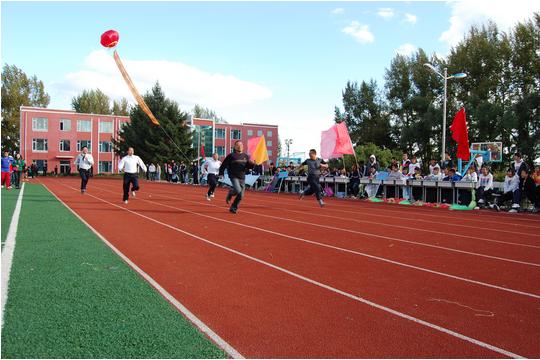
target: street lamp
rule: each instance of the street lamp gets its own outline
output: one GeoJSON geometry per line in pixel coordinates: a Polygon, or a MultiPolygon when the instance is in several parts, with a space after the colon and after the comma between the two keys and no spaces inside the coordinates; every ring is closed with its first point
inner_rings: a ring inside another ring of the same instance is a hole
{"type": "Polygon", "coordinates": [[[290,146],[293,142],[293,140],[291,139],[285,139],[285,144],[287,148],[287,167],[289,163],[289,152],[290,146]]]}
{"type": "Polygon", "coordinates": [[[442,140],[441,163],[445,161],[446,136],[446,115],[447,93],[447,80],[452,79],[459,79],[464,78],[468,75],[465,73],[458,73],[448,76],[446,66],[444,69],[444,73],[439,72],[433,65],[429,63],[425,63],[424,65],[444,80],[444,90],[443,113],[443,129],[442,140]]]}

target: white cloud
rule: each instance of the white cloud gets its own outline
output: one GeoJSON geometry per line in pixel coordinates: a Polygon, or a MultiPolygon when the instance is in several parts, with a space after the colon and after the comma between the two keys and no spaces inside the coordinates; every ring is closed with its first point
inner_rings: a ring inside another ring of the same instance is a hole
{"type": "Polygon", "coordinates": [[[333,10],[330,12],[333,14],[342,14],[346,11],[342,8],[337,8],[333,10]]]}
{"type": "Polygon", "coordinates": [[[410,23],[414,25],[417,21],[417,16],[409,13],[406,13],[405,16],[405,21],[410,23]]]}
{"type": "Polygon", "coordinates": [[[374,36],[369,30],[368,25],[363,25],[356,21],[352,21],[350,25],[342,29],[342,32],[351,36],[359,42],[363,44],[370,43],[374,42],[374,36]]]}
{"type": "MultiPolygon", "coordinates": [[[[158,80],[167,97],[178,101],[181,105],[190,107],[197,103],[211,108],[244,105],[271,98],[273,93],[266,86],[239,79],[234,76],[207,72],[181,62],[154,60],[131,60],[123,59],[123,63],[139,91],[144,95],[158,80]]],[[[63,80],[50,84],[53,91],[65,101],[80,93],[84,89],[99,88],[114,100],[123,97],[133,100],[131,95],[114,61],[113,57],[104,50],[90,52],[84,62],[83,69],[75,72],[68,73],[63,80]]]]}
{"type": "Polygon", "coordinates": [[[405,56],[409,56],[414,53],[417,49],[417,47],[416,46],[409,43],[406,43],[401,45],[394,51],[398,54],[405,56]]]}
{"type": "Polygon", "coordinates": [[[441,34],[439,40],[447,43],[451,46],[455,45],[462,40],[464,36],[468,31],[471,25],[476,25],[485,24],[489,19],[497,24],[501,30],[506,31],[518,22],[522,21],[531,17],[535,11],[540,11],[540,2],[536,1],[516,0],[512,1],[502,0],[481,0],[469,1],[461,0],[459,1],[449,1],[448,4],[452,10],[452,14],[449,20],[450,24],[449,28],[441,34]]]}
{"type": "Polygon", "coordinates": [[[388,19],[392,18],[395,14],[393,9],[391,8],[380,8],[377,13],[379,16],[385,19],[388,19]]]}

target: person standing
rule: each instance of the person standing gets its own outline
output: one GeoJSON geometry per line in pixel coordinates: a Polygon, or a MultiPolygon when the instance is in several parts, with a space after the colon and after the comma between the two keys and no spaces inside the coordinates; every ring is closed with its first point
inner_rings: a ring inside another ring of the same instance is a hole
{"type": "Polygon", "coordinates": [[[25,162],[20,153],[17,153],[16,157],[13,163],[14,182],[15,184],[16,189],[20,189],[21,176],[25,167],[25,162]]]}
{"type": "Polygon", "coordinates": [[[156,166],[156,180],[159,181],[161,180],[161,167],[159,163],[157,163],[156,166]]]}
{"type": "Polygon", "coordinates": [[[307,177],[308,187],[306,190],[300,192],[300,199],[307,195],[315,194],[315,195],[320,206],[323,207],[325,204],[322,199],[321,194],[321,189],[319,179],[321,175],[321,170],[329,167],[323,159],[317,157],[317,153],[315,149],[310,149],[309,154],[309,159],[306,159],[300,166],[308,166],[308,173],[307,177]]]}
{"type": "Polygon", "coordinates": [[[249,155],[243,152],[243,142],[238,140],[234,144],[234,151],[225,158],[219,169],[219,175],[223,176],[226,169],[232,185],[232,187],[226,198],[226,203],[229,204],[232,198],[235,197],[234,201],[230,207],[229,211],[235,215],[237,212],[239,203],[240,203],[243,197],[245,189],[245,176],[246,170],[255,166],[255,163],[249,160],[249,155]]]}
{"type": "Polygon", "coordinates": [[[6,184],[6,190],[10,190],[11,188],[11,174],[13,162],[14,160],[12,156],[10,156],[8,151],[4,151],[4,153],[1,159],[1,183],[2,187],[6,184]]]}
{"type": "Polygon", "coordinates": [[[197,162],[193,162],[190,171],[191,169],[191,173],[193,181],[193,185],[199,185],[199,168],[197,164],[197,162]]]}
{"type": "Polygon", "coordinates": [[[156,168],[154,164],[152,163],[150,163],[148,167],[148,172],[146,173],[149,173],[149,177],[150,181],[155,181],[156,173],[156,168]]]}
{"type": "Polygon", "coordinates": [[[203,165],[202,170],[203,175],[207,173],[207,180],[209,187],[208,191],[206,195],[206,199],[211,202],[211,198],[214,198],[215,189],[218,183],[219,170],[222,164],[219,160],[219,155],[216,153],[214,153],[211,159],[207,160],[203,165]]]}
{"type": "Polygon", "coordinates": [[[128,154],[120,160],[119,167],[119,171],[124,171],[123,184],[123,200],[126,205],[129,198],[130,184],[131,186],[132,196],[136,198],[136,191],[140,190],[139,186],[138,177],[139,167],[143,169],[144,173],[148,171],[144,163],[140,157],[136,155],[134,155],[134,151],[133,147],[128,147],[128,154]]]}
{"type": "Polygon", "coordinates": [[[94,163],[94,160],[92,155],[88,153],[88,149],[86,146],[82,148],[82,152],[77,157],[74,162],[78,170],[81,177],[81,194],[85,194],[87,185],[90,175],[91,169],[94,163]]]}

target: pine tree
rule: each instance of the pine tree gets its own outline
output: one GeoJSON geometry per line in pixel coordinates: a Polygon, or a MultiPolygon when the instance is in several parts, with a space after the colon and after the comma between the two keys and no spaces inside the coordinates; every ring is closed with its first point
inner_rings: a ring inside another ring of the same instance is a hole
{"type": "Polygon", "coordinates": [[[159,121],[160,125],[154,125],[139,106],[132,108],[130,115],[131,122],[119,131],[119,141],[113,140],[115,153],[121,156],[126,154],[128,147],[133,147],[136,153],[146,162],[154,162],[161,163],[173,160],[188,162],[192,160],[194,152],[192,148],[191,132],[187,124],[188,116],[187,112],[182,112],[176,102],[165,97],[160,84],[156,83],[150,92],[143,97],[148,106],[159,121]]]}

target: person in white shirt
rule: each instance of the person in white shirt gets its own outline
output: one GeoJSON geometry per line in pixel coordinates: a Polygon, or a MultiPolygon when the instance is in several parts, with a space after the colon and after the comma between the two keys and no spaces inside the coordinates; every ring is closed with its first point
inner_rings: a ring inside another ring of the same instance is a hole
{"type": "MultiPolygon", "coordinates": [[[[515,213],[519,211],[521,199],[520,187],[520,180],[512,166],[507,171],[504,182],[504,186],[502,195],[500,197],[500,204],[507,200],[512,200],[512,206],[509,212],[515,213]]],[[[501,210],[500,209],[499,204],[495,203],[494,206],[497,211],[501,210]]]]}
{"type": "Polygon", "coordinates": [[[148,172],[150,175],[150,179],[151,181],[155,181],[156,173],[156,167],[153,163],[150,163],[149,167],[148,165],[148,172]]]}
{"type": "Polygon", "coordinates": [[[207,160],[203,165],[202,170],[203,176],[207,173],[207,181],[209,185],[208,191],[205,198],[209,201],[214,197],[214,192],[218,182],[219,173],[219,169],[222,163],[218,160],[220,156],[216,153],[214,153],[211,159],[207,160]]]}
{"type": "Polygon", "coordinates": [[[488,166],[481,167],[481,173],[478,180],[476,187],[476,196],[478,200],[478,205],[482,206],[488,202],[488,198],[493,192],[493,176],[490,172],[488,166]]]}
{"type": "Polygon", "coordinates": [[[134,154],[134,150],[131,146],[128,149],[128,154],[120,160],[119,167],[119,171],[124,171],[123,186],[123,200],[126,205],[129,198],[130,184],[131,186],[132,196],[135,197],[136,193],[139,189],[138,177],[139,167],[146,173],[147,169],[144,163],[141,158],[134,154]]]}
{"type": "Polygon", "coordinates": [[[78,170],[81,177],[81,194],[85,194],[87,185],[90,175],[91,169],[94,164],[94,160],[92,155],[88,153],[88,149],[86,146],[82,148],[82,152],[77,156],[74,162],[78,170]]]}

